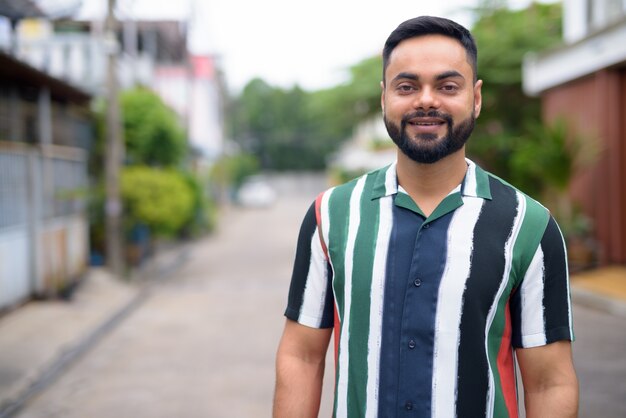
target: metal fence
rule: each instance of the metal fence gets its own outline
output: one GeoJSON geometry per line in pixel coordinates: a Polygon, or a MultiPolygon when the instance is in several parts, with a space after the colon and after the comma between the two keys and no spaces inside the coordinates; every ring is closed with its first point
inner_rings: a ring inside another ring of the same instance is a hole
{"type": "Polygon", "coordinates": [[[88,185],[86,152],[78,149],[54,146],[43,147],[16,143],[0,142],[0,309],[36,294],[54,294],[79,276],[86,267],[88,254],[86,204],[88,185]]]}

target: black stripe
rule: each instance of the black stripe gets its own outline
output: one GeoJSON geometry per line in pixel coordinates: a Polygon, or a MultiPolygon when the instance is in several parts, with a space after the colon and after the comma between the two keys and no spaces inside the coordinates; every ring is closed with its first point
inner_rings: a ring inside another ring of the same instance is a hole
{"type": "Polygon", "coordinates": [[[541,246],[544,257],[544,297],[543,301],[544,309],[544,316],[547,344],[558,340],[571,339],[569,321],[569,311],[567,283],[567,268],[565,251],[561,235],[555,220],[551,217],[541,242],[541,246]]]}
{"type": "Polygon", "coordinates": [[[513,347],[518,348],[523,347],[522,342],[522,337],[521,333],[522,325],[522,308],[521,289],[521,285],[514,290],[511,296],[510,301],[510,307],[512,323],[513,324],[512,328],[511,343],[513,347]]]}
{"type": "Polygon", "coordinates": [[[288,299],[288,305],[284,315],[288,318],[297,321],[302,307],[307,278],[309,273],[309,269],[311,257],[311,241],[317,227],[315,211],[315,201],[308,210],[303,220],[298,238],[297,247],[288,299]]]}
{"type": "Polygon", "coordinates": [[[457,417],[475,418],[485,415],[489,380],[487,354],[485,350],[485,329],[487,316],[500,286],[505,266],[504,247],[511,233],[517,210],[517,198],[513,189],[490,177],[490,186],[493,199],[485,203],[474,229],[474,246],[470,276],[467,280],[460,326],[460,340],[458,352],[458,386],[456,410],[457,417]]]}
{"type": "Polygon", "coordinates": [[[333,277],[332,268],[329,262],[327,262],[326,267],[328,274],[328,278],[327,282],[326,291],[323,314],[320,326],[322,328],[332,328],[334,325],[334,297],[332,285],[333,281],[333,277]]]}

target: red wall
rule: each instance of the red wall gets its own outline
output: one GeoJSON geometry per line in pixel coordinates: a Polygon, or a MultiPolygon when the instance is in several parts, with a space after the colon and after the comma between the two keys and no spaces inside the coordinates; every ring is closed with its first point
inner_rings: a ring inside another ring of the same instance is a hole
{"type": "Polygon", "coordinates": [[[621,69],[601,71],[583,79],[549,90],[542,96],[544,121],[550,121],[563,116],[575,131],[596,142],[598,153],[596,161],[593,165],[579,171],[572,183],[570,191],[573,200],[580,204],[586,214],[591,217],[594,223],[595,235],[600,247],[599,260],[601,265],[614,264],[626,264],[626,75],[626,71],[621,69]]]}

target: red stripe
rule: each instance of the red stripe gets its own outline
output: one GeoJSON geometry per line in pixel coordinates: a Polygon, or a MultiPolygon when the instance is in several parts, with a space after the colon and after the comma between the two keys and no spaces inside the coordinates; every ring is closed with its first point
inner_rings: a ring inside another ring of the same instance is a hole
{"type": "Polygon", "coordinates": [[[315,201],[315,206],[316,220],[318,228],[318,233],[323,251],[327,260],[329,260],[328,252],[325,241],[323,235],[321,217],[321,208],[322,200],[324,193],[318,195],[315,201]]]}
{"type": "Polygon", "coordinates": [[[511,320],[509,302],[508,300],[505,309],[505,325],[501,343],[497,358],[497,365],[500,377],[502,390],[506,407],[508,411],[508,416],[514,418],[518,418],[517,409],[517,405],[516,388],[513,355],[513,350],[511,344],[511,320]]]}

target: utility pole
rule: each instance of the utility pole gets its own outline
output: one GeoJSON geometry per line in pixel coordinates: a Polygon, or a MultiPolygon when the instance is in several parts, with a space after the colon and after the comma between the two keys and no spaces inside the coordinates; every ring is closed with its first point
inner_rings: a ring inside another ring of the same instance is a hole
{"type": "Polygon", "coordinates": [[[107,94],[106,137],[106,205],[105,209],[106,215],[106,255],[107,265],[112,272],[121,277],[124,273],[123,242],[121,217],[122,213],[122,204],[120,194],[120,169],[123,161],[124,149],[120,118],[120,110],[118,96],[117,57],[119,49],[116,33],[116,21],[114,13],[116,0],[108,0],[108,10],[104,33],[104,40],[107,57],[107,83],[106,88],[107,94]]]}

